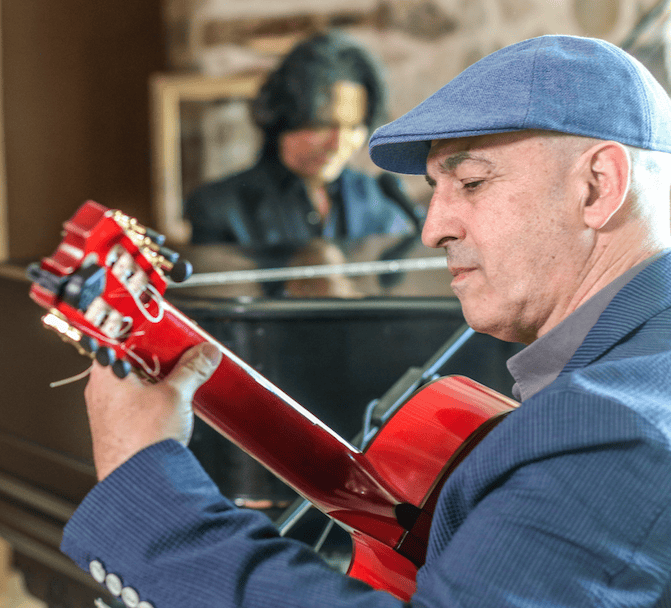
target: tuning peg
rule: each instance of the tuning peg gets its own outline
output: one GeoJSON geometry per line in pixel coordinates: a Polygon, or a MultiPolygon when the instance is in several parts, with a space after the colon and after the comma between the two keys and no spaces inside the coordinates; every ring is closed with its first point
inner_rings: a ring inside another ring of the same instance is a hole
{"type": "Polygon", "coordinates": [[[27,279],[56,294],[60,293],[64,279],[46,270],[42,269],[39,263],[31,263],[26,270],[27,279]]]}
{"type": "Polygon", "coordinates": [[[151,239],[154,243],[160,247],[164,245],[166,238],[164,235],[150,228],[145,228],[145,233],[147,237],[151,239]]]}
{"type": "Polygon", "coordinates": [[[179,258],[179,254],[175,251],[167,247],[162,246],[159,249],[158,253],[162,256],[169,262],[172,264],[176,264],[179,258]]]}
{"type": "Polygon", "coordinates": [[[111,348],[106,346],[101,346],[103,347],[98,348],[95,354],[95,358],[101,365],[106,366],[113,365],[116,359],[115,351],[111,348]]]}
{"type": "Polygon", "coordinates": [[[28,279],[32,282],[38,282],[42,278],[43,272],[39,263],[30,263],[26,270],[26,275],[28,279]]]}
{"type": "Polygon", "coordinates": [[[112,364],[112,369],[114,373],[118,378],[122,379],[126,377],[130,372],[132,368],[131,364],[127,361],[122,359],[116,359],[112,364]]]}
{"type": "Polygon", "coordinates": [[[84,334],[80,340],[80,344],[83,349],[89,353],[95,354],[98,349],[99,345],[96,339],[84,334]]]}
{"type": "Polygon", "coordinates": [[[188,261],[184,260],[178,260],[173,266],[168,274],[172,281],[179,283],[184,281],[188,279],[191,275],[193,271],[193,267],[188,261]]]}

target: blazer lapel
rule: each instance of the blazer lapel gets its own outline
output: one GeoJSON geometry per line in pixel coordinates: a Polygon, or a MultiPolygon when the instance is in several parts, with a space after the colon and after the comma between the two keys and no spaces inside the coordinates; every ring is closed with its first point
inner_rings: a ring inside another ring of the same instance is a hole
{"type": "Polygon", "coordinates": [[[667,253],[638,274],[617,293],[569,362],[561,372],[563,374],[585,366],[591,363],[637,328],[653,317],[671,306],[671,253],[667,253]]]}

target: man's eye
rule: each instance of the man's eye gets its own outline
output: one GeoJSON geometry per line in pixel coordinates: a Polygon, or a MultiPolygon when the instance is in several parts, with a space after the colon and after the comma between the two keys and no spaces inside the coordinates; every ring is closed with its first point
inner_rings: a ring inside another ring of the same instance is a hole
{"type": "Polygon", "coordinates": [[[471,181],[467,181],[463,183],[463,187],[468,190],[474,190],[484,183],[484,180],[475,180],[471,181]]]}

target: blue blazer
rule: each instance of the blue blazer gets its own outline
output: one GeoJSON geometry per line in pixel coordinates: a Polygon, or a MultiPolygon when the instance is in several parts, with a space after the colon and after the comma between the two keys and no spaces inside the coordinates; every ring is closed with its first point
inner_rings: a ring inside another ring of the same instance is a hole
{"type": "MultiPolygon", "coordinates": [[[[426,564],[419,572],[413,605],[429,607],[577,606],[671,606],[671,255],[666,255],[643,270],[618,293],[556,381],[527,401],[496,427],[459,466],[444,486],[435,512],[426,564]]],[[[129,603],[145,601],[156,607],[360,607],[402,606],[397,599],[333,571],[301,543],[278,537],[271,522],[259,513],[236,509],[210,481],[190,452],[171,440],[150,447],[128,461],[92,490],[65,528],[62,550],[129,603]]]]}

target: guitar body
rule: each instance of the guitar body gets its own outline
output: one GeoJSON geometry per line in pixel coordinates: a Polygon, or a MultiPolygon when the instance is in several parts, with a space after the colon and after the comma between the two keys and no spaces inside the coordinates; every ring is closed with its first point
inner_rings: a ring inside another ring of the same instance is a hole
{"type": "Polygon", "coordinates": [[[407,601],[414,591],[416,571],[424,562],[431,520],[440,489],[451,472],[487,432],[518,404],[465,377],[443,377],[418,390],[383,426],[363,453],[355,448],[163,299],[167,273],[184,274],[173,253],[156,243],[154,234],[124,215],[89,200],[65,226],[65,238],[53,256],[31,270],[31,298],[48,311],[42,322],[87,355],[111,366],[121,378],[132,369],[153,382],[167,375],[186,349],[206,340],[216,345],[224,355],[216,372],[196,393],[193,407],[197,415],[257,460],[351,533],[354,550],[348,574],[407,601]]]}

